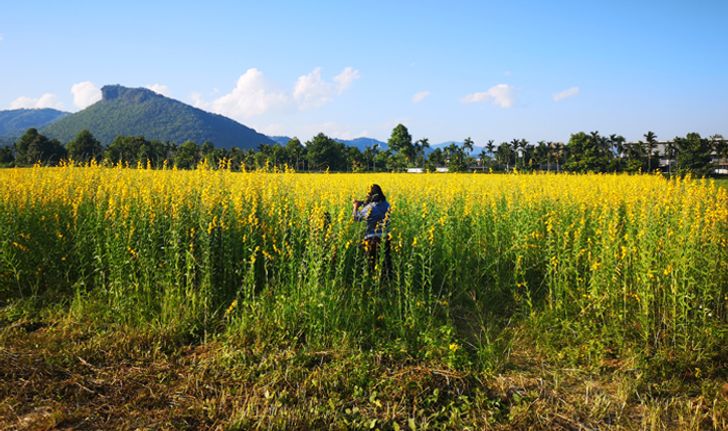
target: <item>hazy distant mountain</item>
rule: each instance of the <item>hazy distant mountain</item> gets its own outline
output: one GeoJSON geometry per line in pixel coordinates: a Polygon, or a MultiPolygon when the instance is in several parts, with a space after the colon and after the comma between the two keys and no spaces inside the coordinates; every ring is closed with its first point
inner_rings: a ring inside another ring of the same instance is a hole
{"type": "Polygon", "coordinates": [[[291,138],[287,136],[268,136],[269,139],[278,144],[284,146],[289,142],[291,138]]]}
{"type": "MultiPolygon", "coordinates": [[[[459,147],[462,147],[464,141],[447,141],[432,145],[426,152],[426,154],[429,154],[436,149],[446,150],[444,149],[453,143],[459,147]]],[[[472,152],[468,154],[477,158],[484,147],[480,146],[474,145],[472,152]]]]}
{"type": "Polygon", "coordinates": [[[454,144],[458,146],[462,146],[463,142],[464,141],[447,141],[436,144],[432,144],[431,146],[432,151],[433,150],[438,148],[443,149],[447,147],[452,144],[454,144]]]}
{"type": "Polygon", "coordinates": [[[118,85],[102,87],[102,100],[77,113],[66,116],[43,129],[41,133],[65,143],[74,138],[79,131],[87,128],[102,143],[108,145],[116,136],[123,135],[143,136],[148,139],[180,143],[191,139],[199,144],[208,141],[220,148],[240,147],[245,148],[255,148],[260,144],[272,142],[268,137],[229,118],[207,112],[143,88],[128,88],[118,85]]]}
{"type": "Polygon", "coordinates": [[[40,129],[69,114],[70,113],[48,108],[42,109],[20,109],[0,111],[0,137],[9,138],[21,136],[27,129],[32,128],[40,129]]]}
{"type": "Polygon", "coordinates": [[[386,143],[373,138],[361,137],[350,140],[336,139],[339,142],[346,144],[344,145],[355,147],[362,151],[369,147],[373,147],[375,144],[380,146],[377,148],[381,151],[385,151],[388,147],[386,143]]]}
{"type": "MultiPolygon", "coordinates": [[[[353,139],[349,140],[334,138],[335,141],[342,143],[348,146],[355,147],[362,151],[377,144],[379,145],[379,150],[385,150],[388,148],[386,143],[373,138],[363,137],[353,139]]],[[[272,140],[277,143],[281,145],[286,145],[291,138],[287,136],[267,136],[272,140]]]]}

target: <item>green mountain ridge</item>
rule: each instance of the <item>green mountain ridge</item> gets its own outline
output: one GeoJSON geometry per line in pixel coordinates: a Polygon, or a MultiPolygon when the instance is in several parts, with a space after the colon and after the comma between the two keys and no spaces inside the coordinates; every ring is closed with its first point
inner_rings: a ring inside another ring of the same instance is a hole
{"type": "Polygon", "coordinates": [[[87,129],[103,144],[108,145],[118,136],[143,136],[147,139],[180,143],[189,140],[199,143],[209,141],[219,148],[255,148],[259,145],[273,143],[268,137],[227,117],[207,112],[143,88],[129,88],[118,85],[109,85],[102,88],[102,100],[76,113],[69,115],[42,129],[44,135],[67,142],[74,138],[81,130],[87,129]]]}
{"type": "Polygon", "coordinates": [[[2,140],[11,140],[22,135],[27,129],[32,128],[40,129],[70,114],[69,113],[49,108],[41,109],[22,109],[6,110],[0,111],[0,138],[5,138],[2,140]]]}

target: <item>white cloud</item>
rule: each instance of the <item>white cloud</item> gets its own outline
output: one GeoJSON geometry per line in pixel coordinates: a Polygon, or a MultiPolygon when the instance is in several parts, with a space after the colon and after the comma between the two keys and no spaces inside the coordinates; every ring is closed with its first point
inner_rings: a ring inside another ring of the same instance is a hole
{"type": "Polygon", "coordinates": [[[277,123],[272,123],[261,127],[257,128],[257,131],[266,135],[271,136],[286,136],[287,130],[283,124],[277,123]]]}
{"type": "Polygon", "coordinates": [[[568,98],[573,97],[579,94],[580,92],[580,88],[576,86],[574,86],[553,95],[553,101],[558,102],[568,98]]]}
{"type": "Polygon", "coordinates": [[[70,92],[73,94],[74,105],[80,109],[83,109],[98,101],[102,98],[101,90],[93,83],[89,81],[85,81],[72,85],[70,92]]]}
{"type": "Polygon", "coordinates": [[[511,108],[514,102],[513,87],[507,84],[498,84],[483,92],[478,92],[466,95],[460,100],[464,103],[475,103],[489,101],[502,108],[511,108]]]}
{"type": "Polygon", "coordinates": [[[351,67],[346,67],[342,72],[334,77],[334,81],[336,82],[338,94],[342,94],[346,89],[348,89],[353,82],[354,81],[360,78],[360,74],[358,70],[354,69],[351,67]]]}
{"type": "Polygon", "coordinates": [[[53,93],[45,93],[38,98],[32,98],[23,96],[16,99],[10,103],[10,109],[35,109],[46,108],[63,109],[63,105],[53,93]]]}
{"type": "Polygon", "coordinates": [[[311,72],[298,78],[295,84],[293,92],[293,97],[300,109],[308,109],[322,106],[330,102],[336,94],[342,94],[360,75],[358,71],[350,67],[345,68],[342,72],[334,77],[333,82],[328,82],[323,79],[321,75],[321,67],[315,69],[311,72]]]}
{"type": "Polygon", "coordinates": [[[0,43],[2,43],[4,39],[4,36],[1,32],[0,34],[0,43]]]}
{"type": "Polygon", "coordinates": [[[306,124],[288,131],[288,132],[298,136],[302,141],[311,138],[319,133],[323,133],[332,138],[349,140],[357,138],[370,136],[369,130],[364,129],[360,129],[357,133],[356,129],[348,125],[337,123],[338,122],[328,121],[330,122],[316,123],[312,123],[306,124]]]}
{"type": "Polygon", "coordinates": [[[169,97],[170,95],[169,87],[165,85],[157,83],[153,84],[147,84],[146,88],[155,92],[161,95],[169,97]]]}
{"type": "MultiPolygon", "coordinates": [[[[296,105],[301,109],[306,109],[319,107],[331,101],[336,95],[340,95],[350,87],[352,83],[360,77],[359,72],[351,67],[346,67],[330,81],[323,80],[320,67],[305,75],[300,76],[296,81],[292,93],[280,90],[271,86],[267,81],[261,71],[256,68],[251,68],[239,77],[235,87],[228,93],[216,98],[210,102],[206,101],[202,94],[193,92],[190,96],[191,103],[196,107],[218,113],[242,121],[254,116],[261,115],[274,109],[296,105]]],[[[162,94],[168,91],[167,87],[159,84],[154,84],[147,87],[162,94]]],[[[216,88],[213,94],[219,92],[216,88]]]]}
{"type": "Polygon", "coordinates": [[[206,104],[201,93],[197,92],[193,92],[190,96],[191,104],[196,107],[202,109],[206,108],[206,104]]]}
{"type": "Polygon", "coordinates": [[[293,96],[301,109],[319,107],[327,103],[332,99],[333,91],[333,86],[329,83],[325,82],[321,77],[321,69],[317,68],[309,74],[300,76],[297,80],[293,92],[293,96]]]}
{"type": "Polygon", "coordinates": [[[412,98],[412,102],[415,103],[419,103],[421,102],[430,95],[430,91],[421,91],[416,93],[415,93],[412,98]]]}
{"type": "Polygon", "coordinates": [[[238,78],[236,85],[230,92],[208,103],[203,100],[202,96],[198,93],[192,94],[192,101],[195,106],[237,119],[242,120],[264,113],[274,108],[288,104],[288,96],[283,92],[270,88],[261,71],[255,68],[251,68],[238,78]]]}

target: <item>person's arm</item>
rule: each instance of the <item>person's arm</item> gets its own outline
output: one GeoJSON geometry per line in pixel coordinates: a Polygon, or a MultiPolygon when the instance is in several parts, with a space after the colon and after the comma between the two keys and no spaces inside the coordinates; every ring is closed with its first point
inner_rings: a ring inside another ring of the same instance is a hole
{"type": "Polygon", "coordinates": [[[353,203],[353,217],[355,221],[362,221],[366,220],[369,215],[370,210],[369,205],[361,205],[364,203],[355,200],[353,203]]]}

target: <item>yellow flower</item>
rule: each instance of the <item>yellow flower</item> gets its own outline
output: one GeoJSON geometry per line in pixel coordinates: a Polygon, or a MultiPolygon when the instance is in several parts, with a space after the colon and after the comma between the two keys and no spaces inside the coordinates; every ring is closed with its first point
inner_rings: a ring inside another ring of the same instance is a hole
{"type": "Polygon", "coordinates": [[[237,307],[238,303],[238,298],[234,299],[226,310],[224,314],[225,318],[226,317],[237,307]]]}

